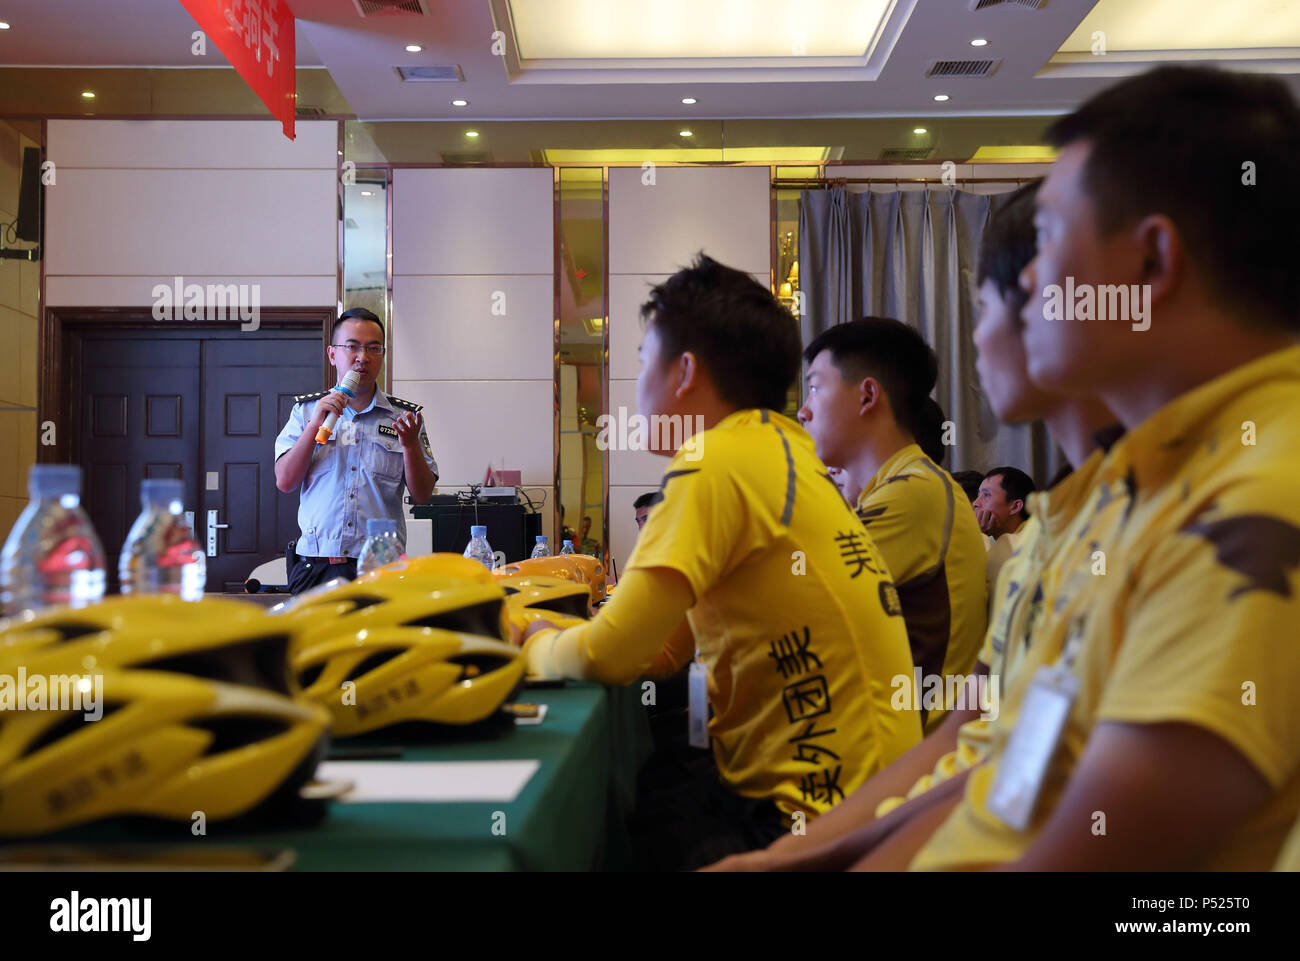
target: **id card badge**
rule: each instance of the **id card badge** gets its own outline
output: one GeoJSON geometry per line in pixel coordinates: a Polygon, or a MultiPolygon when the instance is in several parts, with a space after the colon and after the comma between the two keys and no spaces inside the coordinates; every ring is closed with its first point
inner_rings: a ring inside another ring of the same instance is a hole
{"type": "Polygon", "coordinates": [[[1018,718],[1009,738],[986,803],[987,809],[1009,827],[1022,832],[1029,826],[1051,761],[1062,736],[1080,685],[1067,667],[1059,664],[1038,670],[1027,692],[1018,718]]]}
{"type": "Polygon", "coordinates": [[[690,664],[688,671],[688,724],[689,744],[693,747],[706,749],[710,747],[710,737],[708,731],[708,711],[707,668],[697,659],[690,664]]]}

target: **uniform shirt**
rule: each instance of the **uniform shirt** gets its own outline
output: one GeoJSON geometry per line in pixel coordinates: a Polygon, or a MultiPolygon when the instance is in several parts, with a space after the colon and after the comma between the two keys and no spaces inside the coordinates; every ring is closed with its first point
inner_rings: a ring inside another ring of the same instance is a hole
{"type": "Polygon", "coordinates": [[[1005,694],[1018,676],[1019,669],[1044,609],[1053,606],[1061,572],[1057,564],[1062,545],[1071,542],[1083,508],[1096,483],[1104,454],[1099,448],[1077,469],[1049,489],[1028,495],[1032,516],[1017,533],[1018,548],[1003,566],[993,595],[988,629],[978,660],[988,668],[990,698],[997,696],[990,718],[977,718],[962,725],[957,734],[957,748],[939,759],[932,773],[921,776],[905,796],[886,799],[877,807],[877,817],[882,817],[897,806],[982,761],[988,752],[1005,694]]]}
{"type": "MultiPolygon", "coordinates": [[[[985,560],[978,523],[967,499],[948,473],[934,464],[915,443],[902,448],[884,463],[860,494],[856,510],[892,573],[903,611],[914,663],[925,678],[968,674],[974,665],[986,629],[987,603],[985,560]]],[[[939,726],[947,712],[946,704],[922,713],[926,734],[939,726]]]]}
{"type": "Polygon", "coordinates": [[[986,545],[986,583],[991,591],[998,581],[1002,566],[1008,561],[1017,548],[1021,537],[1024,535],[1024,523],[1016,532],[1004,534],[986,545]]]}
{"type": "Polygon", "coordinates": [[[1192,723],[1219,736],[1243,755],[1272,788],[1272,796],[1198,867],[1210,870],[1265,870],[1272,866],[1300,808],[1300,648],[1295,639],[1300,616],[1300,496],[1295,479],[1300,473],[1300,346],[1254,360],[1173,400],[1129,433],[1110,451],[1085,514],[1096,521],[1078,531],[1051,611],[1046,611],[998,722],[988,762],[971,774],[963,800],[912,862],[919,869],[975,867],[1012,861],[1028,849],[1058,801],[1096,723],[1192,723]],[[1081,686],[1029,830],[1008,829],[987,810],[987,796],[1023,691],[1039,665],[1057,660],[1068,633],[1080,639],[1073,671],[1081,686]],[[1110,523],[1117,504],[1123,504],[1119,523],[1110,523]]]}
{"type": "MultiPolygon", "coordinates": [[[[361,412],[345,407],[328,442],[315,448],[310,466],[301,486],[298,518],[301,534],[295,549],[299,555],[317,557],[358,557],[366,538],[366,520],[377,518],[395,519],[397,535],[404,551],[406,528],[401,494],[405,485],[403,449],[392,423],[405,412],[418,412],[422,406],[384,393],[377,386],[371,404],[361,412]]],[[[295,396],[296,402],[274,445],[276,459],[292,448],[312,418],[316,403],[330,391],[295,396]]],[[[418,437],[426,462],[436,476],[438,471],[423,423],[418,437]]]]}
{"type": "MultiPolygon", "coordinates": [[[[706,666],[713,717],[708,727],[720,777],[730,790],[745,797],[770,799],[786,814],[799,810],[811,817],[828,809],[921,740],[919,713],[891,709],[891,684],[911,684],[911,658],[897,597],[880,554],[816,456],[812,439],[798,424],[769,410],[740,410],[690,440],[672,459],[628,563],[627,576],[677,571],[689,585],[694,603],[686,613],[700,661],[706,666]]],[[[655,657],[666,638],[632,635],[586,650],[581,626],[559,634],[551,653],[529,658],[530,671],[546,674],[547,662],[627,661],[626,677],[655,657]]],[[[575,673],[603,673],[594,667],[575,673]]]]}

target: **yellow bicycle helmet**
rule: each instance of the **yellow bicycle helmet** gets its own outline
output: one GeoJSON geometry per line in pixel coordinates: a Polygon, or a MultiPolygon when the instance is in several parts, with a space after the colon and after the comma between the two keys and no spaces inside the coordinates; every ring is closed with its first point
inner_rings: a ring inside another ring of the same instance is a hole
{"type": "Polygon", "coordinates": [[[509,637],[504,588],[489,576],[486,582],[407,572],[357,581],[319,596],[283,616],[293,635],[290,651],[290,684],[297,695],[329,709],[336,737],[354,736],[410,720],[462,726],[491,718],[522,686],[525,663],[517,649],[504,641],[509,637]]]}
{"type": "Polygon", "coordinates": [[[436,553],[396,561],[355,579],[362,582],[395,576],[423,576],[440,577],[488,584],[492,583],[492,574],[479,562],[454,553],[436,553]]]}
{"type": "Polygon", "coordinates": [[[492,572],[498,577],[512,577],[518,575],[537,575],[564,579],[588,585],[593,606],[603,602],[605,595],[605,571],[600,559],[589,555],[559,555],[550,557],[532,558],[506,565],[492,572]]]}
{"type": "Polygon", "coordinates": [[[109,817],[140,816],[190,823],[198,811],[210,822],[242,817],[260,821],[318,815],[322,809],[304,804],[298,794],[314,773],[327,744],[328,712],[286,698],[285,653],[288,637],[279,624],[248,603],[217,600],[186,602],[174,597],[118,597],[81,610],[63,608],[0,622],[0,676],[24,680],[26,698],[42,687],[50,697],[40,710],[5,711],[0,717],[0,835],[35,836],[109,817]]]}
{"type": "Polygon", "coordinates": [[[589,588],[582,584],[568,579],[543,575],[516,574],[499,578],[507,593],[507,606],[512,609],[525,608],[559,613],[573,617],[586,619],[591,616],[591,596],[589,588]]]}

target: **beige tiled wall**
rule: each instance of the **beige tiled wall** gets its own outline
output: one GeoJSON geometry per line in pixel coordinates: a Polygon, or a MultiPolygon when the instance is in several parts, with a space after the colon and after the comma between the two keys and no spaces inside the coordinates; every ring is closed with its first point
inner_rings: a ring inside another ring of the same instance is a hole
{"type": "Polygon", "coordinates": [[[554,389],[553,173],[543,168],[490,169],[398,169],[393,176],[393,393],[424,405],[427,428],[440,470],[439,492],[449,492],[482,481],[487,466],[521,469],[523,484],[537,504],[546,497],[542,531],[551,537],[554,476],[554,389]]]}
{"type": "MultiPolygon", "coordinates": [[[[0,539],[5,538],[26,502],[26,482],[30,465],[34,462],[37,442],[36,412],[17,408],[34,408],[36,404],[37,353],[39,300],[39,263],[14,260],[0,260],[0,539]]],[[[37,145],[11,126],[0,122],[0,224],[7,225],[16,220],[23,148],[37,145]]]]}
{"type": "MultiPolygon", "coordinates": [[[[766,287],[770,270],[770,175],[767,167],[659,168],[652,184],[646,183],[641,168],[611,168],[609,191],[610,379],[610,414],[617,414],[621,406],[628,416],[636,413],[637,348],[641,335],[639,309],[651,286],[687,264],[700,249],[722,263],[749,272],[766,287]]],[[[669,460],[645,451],[610,451],[610,543],[618,569],[622,570],[635,542],[636,532],[632,502],[644,491],[656,489],[669,460]]]]}

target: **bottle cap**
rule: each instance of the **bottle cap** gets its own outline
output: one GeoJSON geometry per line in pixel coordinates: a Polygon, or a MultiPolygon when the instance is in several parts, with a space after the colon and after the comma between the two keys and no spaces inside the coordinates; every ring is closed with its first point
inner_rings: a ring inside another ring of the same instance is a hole
{"type": "Polygon", "coordinates": [[[482,537],[486,536],[486,525],[471,525],[471,537],[482,537]]]}
{"type": "Polygon", "coordinates": [[[179,479],[168,479],[150,478],[142,480],[141,489],[141,500],[144,505],[159,505],[166,506],[183,499],[184,489],[183,481],[179,479]]]}
{"type": "Polygon", "coordinates": [[[573,543],[572,540],[566,539],[562,543],[567,546],[572,546],[573,543]]]}
{"type": "Polygon", "coordinates": [[[536,543],[547,543],[549,538],[545,535],[537,535],[535,538],[536,543]]]}
{"type": "Polygon", "coordinates": [[[59,497],[70,494],[80,497],[82,482],[82,471],[79,466],[68,464],[40,464],[31,466],[28,484],[29,496],[35,499],[46,497],[59,497]]]}
{"type": "Polygon", "coordinates": [[[396,533],[397,526],[395,520],[387,518],[374,518],[366,520],[367,536],[372,536],[381,535],[387,533],[396,533]]]}

